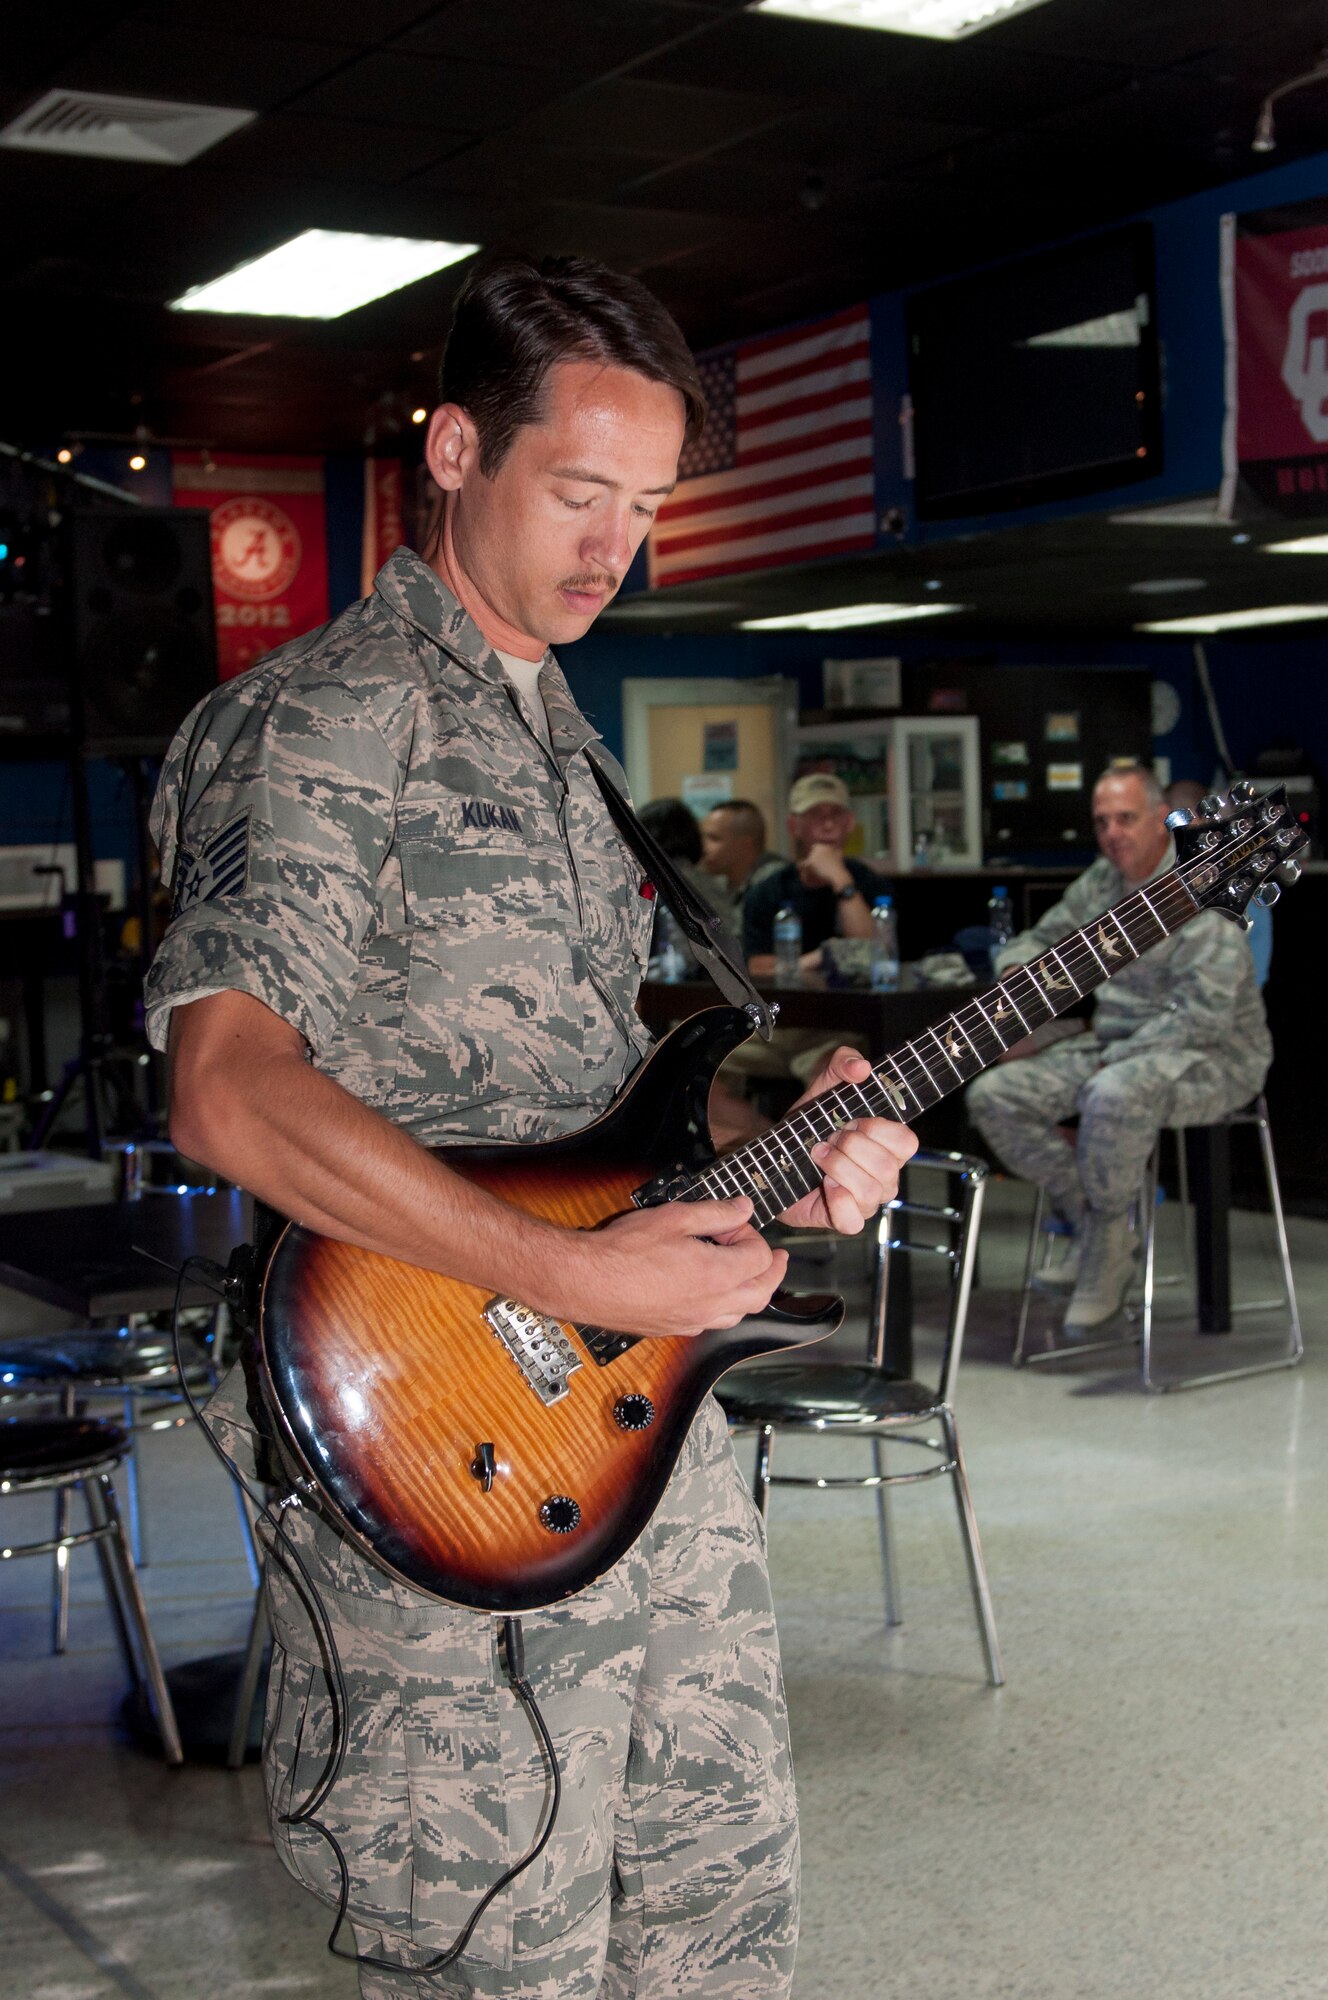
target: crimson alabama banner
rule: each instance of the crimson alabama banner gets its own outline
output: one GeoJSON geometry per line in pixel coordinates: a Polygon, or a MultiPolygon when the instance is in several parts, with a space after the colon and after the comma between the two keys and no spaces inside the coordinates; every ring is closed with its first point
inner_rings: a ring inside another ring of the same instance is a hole
{"type": "Polygon", "coordinates": [[[364,467],[364,509],[362,535],[361,592],[367,596],[372,589],[377,572],[398,547],[406,541],[404,521],[402,463],[400,458],[367,458],[364,467]]]}
{"type": "Polygon", "coordinates": [[[176,453],[171,460],[174,504],[211,510],[212,567],[218,642],[219,676],[223,681],[243,671],[275,647],[324,623],[329,615],[323,460],[315,457],[273,456],[251,458],[227,453],[176,453]]]}
{"type": "Polygon", "coordinates": [[[1222,261],[1224,314],[1227,345],[1227,418],[1224,443],[1223,513],[1231,519],[1243,500],[1285,516],[1328,514],[1328,201],[1320,200],[1291,207],[1223,218],[1222,261]]]}

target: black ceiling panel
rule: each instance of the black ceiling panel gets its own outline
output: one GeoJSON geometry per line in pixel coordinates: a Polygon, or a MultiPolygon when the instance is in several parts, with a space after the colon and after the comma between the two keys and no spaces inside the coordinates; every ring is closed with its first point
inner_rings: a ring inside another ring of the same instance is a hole
{"type": "Polygon", "coordinates": [[[520,0],[454,0],[400,34],[395,46],[408,51],[496,63],[550,64],[559,69],[583,75],[611,72],[654,51],[709,30],[712,11],[670,0],[520,0]]]}
{"type": "Polygon", "coordinates": [[[71,0],[44,16],[29,2],[5,31],[0,113],[11,114],[54,84],[256,107],[255,123],[181,169],[0,151],[0,202],[7,219],[0,294],[12,364],[0,380],[0,437],[137,422],[250,446],[354,447],[383,425],[383,399],[423,393],[464,266],[330,323],[198,320],[164,311],[171,295],[310,226],[449,237],[486,246],[595,253],[648,276],[698,344],[745,336],[897,286],[935,278],[1322,147],[1328,90],[1306,90],[1278,108],[1279,152],[1256,157],[1248,147],[1263,92],[1315,61],[1328,26],[1328,0],[1051,0],[955,44],[755,14],[737,0],[449,0],[141,0],[134,6],[71,0]]]}
{"type": "Polygon", "coordinates": [[[346,49],[335,45],[240,34],[227,29],[220,15],[214,15],[210,26],[181,27],[167,22],[124,21],[60,64],[48,78],[50,86],[149,96],[262,111],[303,90],[346,60],[346,49]]]}
{"type": "Polygon", "coordinates": [[[577,87],[577,76],[549,70],[474,62],[455,57],[439,58],[393,51],[376,51],[353,60],[296,100],[295,109],[329,118],[383,122],[396,120],[417,126],[472,131],[513,126],[550,99],[562,97],[577,87]]]}

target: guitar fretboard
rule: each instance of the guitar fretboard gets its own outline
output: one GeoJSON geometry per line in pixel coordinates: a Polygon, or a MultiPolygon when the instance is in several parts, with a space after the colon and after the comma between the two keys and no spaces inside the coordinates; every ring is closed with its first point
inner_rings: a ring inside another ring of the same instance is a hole
{"type": "Polygon", "coordinates": [[[752,1198],[757,1224],[766,1224],[819,1185],[823,1175],[811,1151],[847,1123],[868,1116],[909,1123],[951,1092],[971,1080],[1039,1026],[1058,1015],[1190,920],[1202,906],[1185,886],[1182,869],[1172,869],[1058,943],[881,1060],[862,1084],[842,1084],[813,1098],[766,1133],[703,1169],[676,1198],[687,1200],[745,1195],[752,1198]]]}

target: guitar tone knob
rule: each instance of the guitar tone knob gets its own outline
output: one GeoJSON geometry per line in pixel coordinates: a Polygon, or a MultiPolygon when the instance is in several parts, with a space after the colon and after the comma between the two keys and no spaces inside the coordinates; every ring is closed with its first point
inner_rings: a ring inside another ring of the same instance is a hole
{"type": "Polygon", "coordinates": [[[615,1404],[613,1410],[614,1421],[622,1429],[628,1431],[639,1431],[649,1427],[655,1419],[655,1408],[652,1401],[644,1394],[633,1393],[622,1396],[615,1404]]]}
{"type": "Polygon", "coordinates": [[[555,1534],[566,1534],[572,1532],[581,1521],[581,1509],[575,1499],[565,1495],[549,1496],[539,1509],[539,1518],[545,1528],[555,1534]]]}

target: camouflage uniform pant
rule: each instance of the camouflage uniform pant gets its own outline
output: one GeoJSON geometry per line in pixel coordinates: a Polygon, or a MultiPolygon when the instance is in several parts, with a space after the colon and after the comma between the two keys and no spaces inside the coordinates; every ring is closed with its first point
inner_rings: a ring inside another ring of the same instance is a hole
{"type": "MultiPolygon", "coordinates": [[[[417,1968],[449,1948],[481,1895],[533,1842],[549,1801],[548,1771],[530,1722],[497,1665],[495,1619],[454,1609],[395,1585],[308,1513],[289,1509],[285,1521],[330,1610],[347,1687],[349,1746],[341,1775],[320,1814],[345,1851],[351,1882],[350,1911],[359,1951],[401,1963],[402,1971],[360,1970],[365,2000],[680,2000],[778,2000],[789,1992],[796,1937],[798,1839],[786,1719],[761,1527],[736,1466],[721,1413],[707,1400],[650,1527],[615,1569],[563,1607],[523,1617],[526,1671],[557,1748],[564,1795],[551,1840],[537,1861],[491,1904],[457,1965],[431,1975],[417,1968]]],[[[269,1592],[275,1642],[263,1756],[274,1839],[289,1870],[326,1903],[335,1903],[336,1877],[329,1847],[313,1830],[279,1823],[308,1797],[325,1767],[331,1741],[331,1709],[308,1619],[276,1561],[269,1562],[269,1592]]]]}
{"type": "Polygon", "coordinates": [[[1104,1045],[1089,1033],[1057,1043],[1038,1055],[997,1065],[972,1082],[966,1098],[972,1120],[1004,1165],[1024,1178],[1042,1185],[1055,1205],[1074,1215],[1084,1203],[1106,1215],[1124,1215],[1134,1197],[1160,1127],[1210,1124],[1245,1102],[1262,1086],[1262,1066],[1242,1076],[1203,1051],[1158,1048],[1104,1063],[1104,1045]],[[1076,1145],[1067,1144],[1059,1123],[1077,1112],[1079,1121],[1076,1145]]]}

